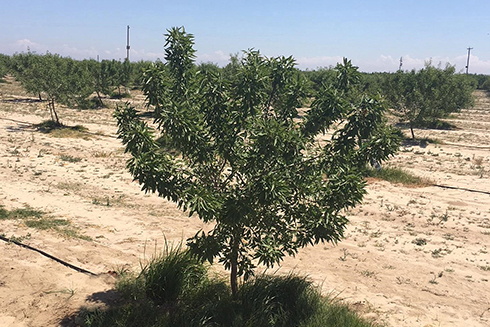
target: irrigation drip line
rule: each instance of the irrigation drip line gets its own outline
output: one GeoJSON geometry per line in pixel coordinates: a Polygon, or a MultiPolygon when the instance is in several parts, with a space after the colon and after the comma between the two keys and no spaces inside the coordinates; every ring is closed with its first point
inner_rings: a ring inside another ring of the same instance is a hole
{"type": "Polygon", "coordinates": [[[12,239],[7,238],[1,235],[0,234],[0,239],[8,243],[13,243],[17,245],[28,249],[39,253],[44,256],[53,260],[61,264],[78,272],[87,274],[93,276],[97,276],[99,275],[79,267],[73,265],[67,262],[36,248],[12,239]]]}
{"type": "Polygon", "coordinates": [[[462,190],[477,193],[485,194],[490,195],[490,192],[478,190],[471,189],[458,187],[452,186],[442,185],[436,184],[432,184],[432,186],[449,189],[462,190]]]}
{"type": "Polygon", "coordinates": [[[444,145],[451,146],[468,148],[472,148],[480,150],[483,150],[490,149],[490,146],[482,146],[476,145],[462,144],[447,142],[445,142],[440,145],[441,146],[446,146],[444,145]]]}
{"type": "Polygon", "coordinates": [[[22,121],[17,120],[9,118],[0,117],[0,119],[5,120],[6,120],[22,124],[27,125],[33,126],[34,124],[28,122],[22,121]]]}

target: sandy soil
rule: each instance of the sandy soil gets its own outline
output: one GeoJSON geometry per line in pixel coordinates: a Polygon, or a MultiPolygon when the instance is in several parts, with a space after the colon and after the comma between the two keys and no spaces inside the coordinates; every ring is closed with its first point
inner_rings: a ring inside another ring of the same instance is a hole
{"type": "MultiPolygon", "coordinates": [[[[10,80],[10,84],[0,84],[0,205],[8,209],[30,207],[44,211],[49,219],[67,220],[70,225],[64,228],[43,230],[27,227],[24,220],[0,220],[0,234],[18,239],[70,263],[96,273],[97,277],[77,272],[37,253],[10,243],[0,242],[0,326],[41,326],[74,325],[68,317],[84,306],[98,305],[113,299],[114,275],[125,269],[138,270],[141,263],[161,249],[165,239],[179,241],[206,227],[198,218],[185,216],[172,204],[153,195],[144,195],[125,169],[126,156],[115,136],[116,126],[111,117],[112,109],[82,111],[66,108],[59,108],[60,119],[67,125],[83,124],[91,132],[82,138],[58,138],[39,132],[31,125],[50,118],[44,104],[23,93],[17,84],[10,80]]],[[[475,107],[452,116],[450,121],[460,129],[446,131],[416,130],[418,136],[438,140],[439,144],[406,147],[388,164],[405,168],[416,175],[428,178],[435,184],[463,188],[451,189],[434,186],[410,188],[370,179],[365,202],[347,214],[351,221],[345,240],[336,245],[326,244],[304,249],[294,258],[287,258],[279,272],[295,271],[307,275],[320,284],[324,292],[347,302],[367,317],[390,326],[490,326],[490,195],[490,98],[479,91],[475,107]]],[[[142,107],[143,96],[136,94],[132,101],[142,107]]]]}

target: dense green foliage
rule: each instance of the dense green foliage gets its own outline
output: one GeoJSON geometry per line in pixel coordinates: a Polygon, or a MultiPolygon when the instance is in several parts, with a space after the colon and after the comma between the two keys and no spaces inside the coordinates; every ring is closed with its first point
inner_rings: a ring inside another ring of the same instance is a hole
{"type": "Polygon", "coordinates": [[[121,326],[130,327],[170,326],[175,327],[228,326],[283,327],[297,326],[302,327],[374,327],[375,325],[367,322],[360,318],[346,306],[322,297],[318,289],[307,279],[296,275],[276,276],[261,275],[251,279],[243,284],[235,298],[231,296],[230,287],[218,277],[211,275],[207,266],[198,261],[188,250],[170,249],[146,265],[137,277],[126,276],[117,282],[116,289],[121,298],[116,304],[105,310],[85,310],[80,313],[77,320],[85,327],[121,326]]]}
{"type": "Polygon", "coordinates": [[[359,75],[357,69],[347,60],[336,68],[336,82],[320,90],[305,115],[301,118],[298,111],[306,97],[305,83],[292,57],[263,57],[257,50],[248,51],[228,69],[227,77],[212,69],[196,70],[194,62],[193,36],[178,28],[173,28],[166,35],[166,62],[149,68],[144,88],[149,108],[154,109],[154,122],[165,141],[163,150],[155,138],[155,130],[139,118],[136,110],[128,105],[117,110],[118,134],[132,157],[128,162],[128,168],[145,192],[154,192],[177,203],[182,210],[197,214],[204,222],[214,222],[214,227],[209,232],[199,231],[188,243],[192,252],[211,262],[217,257],[231,272],[232,293],[237,293],[237,276],[250,277],[258,263],[270,267],[282,260],[285,255],[293,255],[302,247],[321,242],[336,242],[341,240],[348,221],[342,211],[361,202],[364,192],[363,169],[371,160],[384,161],[398,149],[398,140],[393,130],[385,126],[383,121],[384,105],[380,100],[355,91],[359,75]],[[334,126],[341,126],[320,146],[316,138],[334,126]]]}

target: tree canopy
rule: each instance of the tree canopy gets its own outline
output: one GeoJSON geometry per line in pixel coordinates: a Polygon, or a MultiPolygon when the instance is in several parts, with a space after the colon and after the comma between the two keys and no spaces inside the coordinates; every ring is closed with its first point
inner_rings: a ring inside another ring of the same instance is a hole
{"type": "Polygon", "coordinates": [[[370,160],[384,161],[398,149],[399,141],[393,130],[384,124],[383,115],[386,107],[379,98],[353,92],[350,85],[358,80],[357,68],[347,60],[336,68],[337,82],[320,90],[314,99],[306,99],[306,85],[292,57],[265,57],[256,50],[245,51],[224,76],[216,69],[196,69],[193,35],[186,32],[184,28],[171,28],[166,35],[165,63],[156,64],[147,71],[144,87],[148,106],[154,113],[153,124],[141,119],[136,109],[128,104],[115,110],[119,136],[131,156],[126,166],[145,192],[153,192],[178,204],[180,208],[190,214],[197,214],[203,221],[214,224],[210,232],[199,231],[187,241],[190,249],[202,258],[212,262],[217,258],[231,273],[232,292],[236,293],[238,276],[251,276],[257,263],[271,267],[281,261],[285,255],[294,255],[302,247],[321,242],[339,242],[348,222],[343,210],[354,206],[362,200],[365,184],[361,171],[370,160]],[[300,109],[307,100],[313,101],[309,109],[300,109]]]}

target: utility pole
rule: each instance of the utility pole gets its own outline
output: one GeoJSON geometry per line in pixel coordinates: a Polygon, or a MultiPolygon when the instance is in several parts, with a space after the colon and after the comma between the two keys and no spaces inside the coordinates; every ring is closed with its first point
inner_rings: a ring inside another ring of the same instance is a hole
{"type": "Polygon", "coordinates": [[[467,62],[466,69],[466,74],[468,74],[469,69],[470,53],[473,48],[469,47],[467,48],[468,52],[467,62]]]}
{"type": "Polygon", "coordinates": [[[399,69],[397,70],[401,71],[402,70],[403,60],[402,58],[404,57],[400,57],[399,69]]]}
{"type": "Polygon", "coordinates": [[[130,55],[130,44],[129,37],[130,27],[128,24],[127,29],[127,47],[126,45],[127,55],[126,60],[129,61],[130,55]]]}

